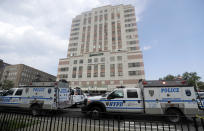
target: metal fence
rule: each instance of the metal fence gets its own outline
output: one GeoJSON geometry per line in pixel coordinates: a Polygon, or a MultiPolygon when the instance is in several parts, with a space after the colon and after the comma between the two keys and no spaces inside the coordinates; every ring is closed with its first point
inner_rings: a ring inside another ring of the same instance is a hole
{"type": "Polygon", "coordinates": [[[203,131],[204,127],[203,118],[194,117],[190,120],[182,119],[181,123],[171,123],[165,120],[164,121],[165,117],[148,116],[140,115],[136,115],[131,118],[121,117],[121,114],[115,115],[105,114],[107,115],[98,119],[92,119],[88,117],[84,116],[75,116],[72,114],[78,114],[70,112],[65,114],[58,114],[58,113],[46,115],[39,116],[35,117],[29,114],[25,113],[21,113],[1,112],[0,115],[0,131],[203,131]]]}

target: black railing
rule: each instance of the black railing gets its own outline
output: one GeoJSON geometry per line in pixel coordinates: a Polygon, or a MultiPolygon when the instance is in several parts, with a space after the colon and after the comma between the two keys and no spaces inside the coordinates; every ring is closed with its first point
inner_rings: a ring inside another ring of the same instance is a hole
{"type": "Polygon", "coordinates": [[[100,114],[100,117],[96,119],[93,119],[85,115],[82,115],[81,112],[53,113],[46,114],[39,116],[35,117],[27,113],[7,112],[0,112],[0,131],[178,131],[204,131],[204,121],[202,117],[193,117],[190,119],[183,118],[179,123],[172,123],[165,120],[165,116],[130,115],[125,114],[125,116],[118,114],[100,114]]]}

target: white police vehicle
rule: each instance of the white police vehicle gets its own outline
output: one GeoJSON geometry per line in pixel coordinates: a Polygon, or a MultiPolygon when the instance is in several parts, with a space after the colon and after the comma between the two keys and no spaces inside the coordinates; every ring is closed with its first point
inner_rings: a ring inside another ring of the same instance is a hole
{"type": "Polygon", "coordinates": [[[93,115],[98,116],[100,112],[130,112],[135,113],[156,114],[163,114],[168,115],[168,119],[172,122],[177,122],[181,120],[181,116],[193,115],[198,114],[203,114],[204,112],[198,107],[200,106],[197,102],[194,87],[186,85],[184,81],[144,81],[140,86],[139,88],[118,88],[112,91],[107,97],[98,99],[87,99],[86,106],[82,107],[82,111],[87,113],[93,116],[93,115]]]}
{"type": "Polygon", "coordinates": [[[27,86],[19,86],[19,88],[13,88],[7,91],[7,92],[0,96],[0,107],[3,108],[20,108],[29,109],[31,110],[33,115],[38,115],[41,111],[42,110],[60,110],[69,107],[73,105],[73,102],[70,93],[70,89],[68,83],[59,81],[60,82],[33,82],[31,85],[27,86]]]}
{"type": "Polygon", "coordinates": [[[87,96],[85,95],[81,89],[82,88],[77,87],[73,89],[71,89],[71,95],[73,104],[71,105],[75,106],[84,104],[84,101],[87,96]]]}

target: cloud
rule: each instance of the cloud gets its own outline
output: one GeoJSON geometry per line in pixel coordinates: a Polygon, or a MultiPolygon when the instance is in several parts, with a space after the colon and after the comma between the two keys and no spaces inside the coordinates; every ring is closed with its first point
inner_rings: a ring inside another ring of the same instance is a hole
{"type": "Polygon", "coordinates": [[[108,5],[131,4],[135,6],[136,13],[137,17],[137,21],[141,19],[142,14],[145,9],[147,4],[146,0],[143,1],[139,0],[126,1],[122,0],[114,1],[116,0],[73,0],[75,1],[62,0],[58,1],[54,0],[15,0],[9,1],[5,0],[1,0],[0,5],[0,59],[2,59],[6,62],[12,64],[17,64],[22,63],[47,72],[56,75],[57,71],[58,62],[60,58],[65,58],[67,53],[69,34],[72,20],[74,17],[82,12],[91,10],[93,8],[108,5]]]}
{"type": "Polygon", "coordinates": [[[143,49],[145,51],[149,50],[153,47],[149,45],[148,46],[144,46],[143,49]]]}

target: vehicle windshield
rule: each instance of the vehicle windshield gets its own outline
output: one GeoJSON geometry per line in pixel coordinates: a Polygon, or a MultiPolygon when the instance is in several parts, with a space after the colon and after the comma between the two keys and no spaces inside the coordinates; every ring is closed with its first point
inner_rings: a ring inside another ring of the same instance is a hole
{"type": "Polygon", "coordinates": [[[2,95],[5,96],[13,95],[14,91],[14,89],[11,89],[9,90],[2,95]]]}
{"type": "Polygon", "coordinates": [[[110,93],[106,93],[101,96],[103,97],[108,97],[106,96],[110,93]]]}

